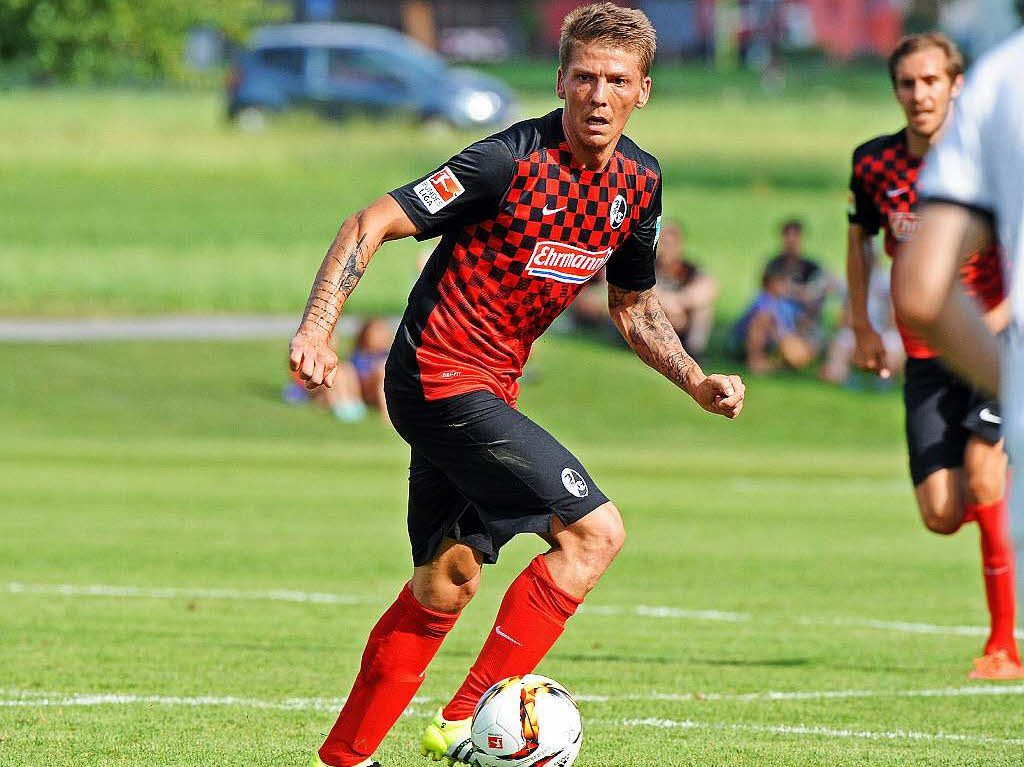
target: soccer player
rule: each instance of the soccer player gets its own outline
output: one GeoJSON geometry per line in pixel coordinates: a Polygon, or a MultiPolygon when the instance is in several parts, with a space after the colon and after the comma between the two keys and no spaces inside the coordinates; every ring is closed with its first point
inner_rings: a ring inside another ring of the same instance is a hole
{"type": "MultiPolygon", "coordinates": [[[[899,324],[907,355],[904,390],[910,471],[920,515],[927,528],[939,534],[952,535],[970,520],[979,523],[984,581],[991,621],[990,632],[982,657],[976,659],[969,678],[1002,679],[1024,677],[1014,633],[1015,618],[1012,547],[1009,535],[1005,494],[1007,460],[1003,449],[998,404],[975,391],[942,364],[926,341],[899,324]]],[[[905,115],[907,125],[898,133],[878,137],[858,147],[853,154],[847,261],[851,322],[856,338],[855,363],[884,377],[889,375],[882,341],[868,319],[866,295],[872,257],[871,238],[884,227],[886,254],[897,257],[898,244],[911,240],[918,225],[916,181],[925,153],[938,138],[953,100],[963,85],[963,59],[954,44],[940,33],[904,37],[888,60],[893,92],[905,115]]],[[[966,292],[978,301],[993,332],[1006,325],[1006,304],[998,249],[990,245],[973,253],[960,274],[966,292]]]]}
{"type": "Polygon", "coordinates": [[[472,145],[425,176],[383,196],[343,223],[317,274],[302,322],[290,345],[290,363],[311,386],[332,384],[338,362],[328,340],[345,302],[381,243],[402,237],[442,237],[414,288],[387,362],[385,388],[391,422],[411,447],[408,517],[413,576],[371,632],[351,694],[313,763],[336,767],[375,764],[371,756],[422,683],[427,666],[477,588],[483,564],[496,561],[500,548],[517,533],[536,533],[551,545],[510,584],[482,649],[461,687],[426,728],[420,750],[431,757],[468,761],[470,716],[481,694],[496,681],[533,670],[622,547],[625,535],[619,512],[572,453],[516,408],[519,377],[532,345],[595,272],[606,266],[610,315],[636,354],[712,413],[734,419],[744,406],[744,385],[738,376],[705,375],[683,348],[655,295],[655,259],[663,183],[658,162],[622,134],[630,113],[648,102],[656,34],[643,12],[604,3],[579,8],[566,17],[561,36],[556,90],[565,108],[520,123],[472,145]]]}
{"type": "MultiPolygon", "coordinates": [[[[988,391],[1000,391],[1006,415],[1007,450],[1016,462],[1024,456],[1024,303],[1024,132],[1021,128],[1024,103],[1024,31],[1020,32],[975,65],[967,86],[957,104],[952,126],[928,158],[928,166],[919,183],[924,203],[920,230],[914,242],[901,256],[894,271],[894,298],[899,312],[922,330],[957,366],[988,391]],[[1005,355],[1001,355],[996,339],[983,322],[976,306],[966,299],[956,276],[965,257],[990,244],[997,236],[1006,249],[1011,275],[1011,323],[1005,355]]],[[[1017,560],[1024,554],[1024,488],[1019,467],[1010,498],[1017,560]]],[[[1018,595],[1024,586],[1018,580],[1018,595]]]]}

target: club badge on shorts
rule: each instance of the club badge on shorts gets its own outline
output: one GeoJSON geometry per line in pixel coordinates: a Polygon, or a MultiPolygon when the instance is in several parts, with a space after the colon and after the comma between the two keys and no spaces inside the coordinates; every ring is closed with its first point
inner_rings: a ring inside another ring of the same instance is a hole
{"type": "Polygon", "coordinates": [[[561,474],[562,483],[571,494],[579,498],[586,498],[590,492],[586,482],[580,474],[571,468],[565,468],[561,474]]]}

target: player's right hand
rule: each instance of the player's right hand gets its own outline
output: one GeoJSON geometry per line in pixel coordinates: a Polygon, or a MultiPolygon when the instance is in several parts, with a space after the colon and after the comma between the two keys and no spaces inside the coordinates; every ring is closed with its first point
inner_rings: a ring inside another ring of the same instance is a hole
{"type": "Polygon", "coordinates": [[[884,379],[889,379],[891,371],[888,365],[886,351],[880,334],[872,328],[865,328],[855,332],[855,346],[853,362],[857,367],[874,373],[884,379]]]}
{"type": "Polygon", "coordinates": [[[338,356],[330,344],[330,340],[319,335],[309,334],[299,330],[289,344],[289,365],[291,370],[297,372],[308,390],[322,385],[329,387],[333,385],[338,367],[338,356]]]}
{"type": "Polygon", "coordinates": [[[738,417],[743,408],[745,400],[745,386],[740,377],[736,375],[727,375],[713,374],[706,377],[691,394],[696,402],[706,411],[732,419],[738,417]]]}

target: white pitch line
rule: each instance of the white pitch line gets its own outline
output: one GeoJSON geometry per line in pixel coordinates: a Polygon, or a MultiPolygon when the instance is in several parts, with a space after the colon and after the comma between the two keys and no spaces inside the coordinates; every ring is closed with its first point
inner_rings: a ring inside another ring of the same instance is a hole
{"type": "Polygon", "coordinates": [[[1024,745],[1024,738],[1002,738],[980,735],[941,732],[931,733],[907,730],[877,731],[838,729],[819,726],[797,725],[762,725],[671,720],[665,719],[649,718],[624,720],[620,723],[625,726],[638,727],[693,729],[712,729],[722,731],[733,731],[822,736],[838,738],[849,738],[881,741],[890,740],[934,741],[949,741],[998,745],[1024,745]]]}
{"type": "Polygon", "coordinates": [[[46,594],[63,596],[116,597],[134,597],[164,599],[188,598],[205,599],[276,601],[305,603],[353,605],[377,600],[353,595],[282,590],[250,591],[231,589],[215,589],[162,587],[154,588],[123,586],[95,585],[78,586],[66,584],[54,585],[28,585],[16,582],[6,584],[6,591],[15,594],[46,594]]]}
{"type": "MultiPolygon", "coordinates": [[[[194,697],[120,694],[76,694],[54,695],[45,692],[45,697],[35,697],[33,691],[23,691],[18,699],[0,700],[0,708],[60,707],[112,705],[163,705],[187,707],[239,707],[269,710],[332,712],[339,710],[345,699],[295,698],[273,701],[231,696],[200,696],[194,697]]],[[[997,738],[989,736],[943,732],[931,733],[906,730],[874,731],[840,729],[803,725],[760,725],[653,718],[621,720],[615,723],[623,726],[755,732],[879,740],[947,741],[1006,745],[1024,745],[1023,738],[997,738]]],[[[905,695],[932,695],[952,692],[958,695],[964,688],[948,691],[893,691],[905,695]]],[[[426,716],[424,711],[409,707],[403,713],[408,716],[426,716]]],[[[777,700],[782,693],[760,693],[761,699],[777,700]]],[[[843,691],[801,694],[805,696],[835,696],[843,691]]],[[[862,696],[887,693],[866,691],[847,691],[862,696]]],[[[413,698],[413,703],[431,703],[431,698],[413,698]]],[[[1024,690],[1023,686],[1016,688],[1001,688],[1016,694],[1024,690]]],[[[597,700],[599,696],[579,696],[579,700],[597,700]]],[[[642,696],[620,696],[628,700],[646,699],[642,696]]],[[[977,688],[994,695],[997,688],[977,688]]],[[[20,694],[16,691],[5,690],[6,694],[20,694]]],[[[727,695],[719,695],[716,699],[727,699],[727,695]]],[[[662,701],[666,696],[650,697],[662,701]]]]}
{"type": "Polygon", "coordinates": [[[752,614],[713,610],[686,609],[666,606],[659,606],[637,605],[630,608],[603,605],[589,606],[585,604],[580,607],[581,612],[597,615],[618,615],[626,613],[643,617],[658,618],[676,618],[694,620],[721,621],[726,622],[742,622],[754,620],[752,614]]]}
{"type": "MultiPolygon", "coordinates": [[[[232,589],[218,589],[59,584],[55,585],[37,585],[9,582],[4,589],[10,594],[44,594],[72,597],[121,597],[175,599],[179,598],[272,601],[322,604],[351,605],[380,602],[377,598],[356,595],[282,590],[249,591],[232,589]]],[[[979,626],[938,625],[918,622],[886,621],[868,618],[822,617],[795,616],[779,618],[803,625],[831,625],[905,633],[962,636],[987,636],[990,629],[979,626]]],[[[644,605],[628,607],[603,605],[583,606],[580,612],[593,615],[628,615],[656,619],[676,619],[735,623],[756,621],[758,617],[749,613],[644,605]]],[[[1024,638],[1024,630],[1018,629],[1015,633],[1018,638],[1024,638]]]]}
{"type": "Polygon", "coordinates": [[[669,693],[625,694],[616,696],[583,694],[574,696],[578,701],[589,702],[642,701],[774,701],[848,699],[893,697],[904,698],[925,698],[1024,695],[1024,684],[1016,685],[981,685],[973,687],[909,690],[835,690],[813,691],[768,691],[745,693],[669,693]]]}
{"type": "MultiPolygon", "coordinates": [[[[345,704],[345,698],[334,699],[318,698],[290,698],[278,701],[272,701],[232,696],[177,696],[104,693],[37,693],[19,690],[3,690],[5,694],[17,696],[12,699],[0,700],[0,708],[121,706],[138,705],[163,705],[177,707],[229,707],[293,711],[326,711],[337,712],[345,704]]],[[[432,699],[419,696],[412,698],[411,704],[429,703],[432,699]]],[[[405,713],[418,713],[415,709],[409,708],[405,713]]]]}
{"type": "MultiPolygon", "coordinates": [[[[846,626],[854,628],[865,628],[910,633],[974,636],[988,636],[989,628],[974,626],[964,626],[936,625],[916,622],[894,621],[886,621],[862,618],[804,618],[794,619],[799,623],[807,625],[827,625],[846,626]]],[[[1014,634],[1019,638],[1024,638],[1024,630],[1017,629],[1014,634]]]]}
{"type": "MultiPolygon", "coordinates": [[[[11,696],[0,700],[0,708],[154,705],[186,707],[230,707],[301,711],[337,711],[345,704],[345,698],[291,698],[275,701],[233,696],[177,696],[116,693],[73,693],[8,689],[0,689],[0,694],[11,696]]],[[[586,703],[602,703],[624,701],[664,702],[711,701],[767,701],[875,698],[922,698],[1024,695],[1024,684],[1018,685],[987,686],[910,690],[834,690],[812,691],[766,691],[747,693],[665,693],[655,692],[615,695],[581,694],[574,696],[578,701],[586,703]]],[[[436,704],[440,699],[418,696],[413,699],[412,704],[436,704]]]]}

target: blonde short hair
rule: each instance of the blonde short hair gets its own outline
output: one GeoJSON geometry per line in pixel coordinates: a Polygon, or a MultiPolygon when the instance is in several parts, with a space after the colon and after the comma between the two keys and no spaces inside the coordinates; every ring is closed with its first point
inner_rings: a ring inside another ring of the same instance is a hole
{"type": "Polygon", "coordinates": [[[620,7],[609,1],[580,7],[569,13],[563,21],[559,45],[559,65],[565,72],[577,43],[598,43],[635,53],[643,77],[648,75],[656,50],[656,31],[647,16],[640,10],[620,7]]]}
{"type": "Polygon", "coordinates": [[[933,32],[907,35],[900,40],[897,46],[890,55],[888,61],[889,74],[892,85],[896,87],[896,71],[900,61],[906,56],[929,47],[938,48],[945,53],[947,60],[946,71],[951,81],[955,81],[957,77],[964,73],[965,68],[963,55],[956,44],[952,40],[942,33],[933,32]]]}

